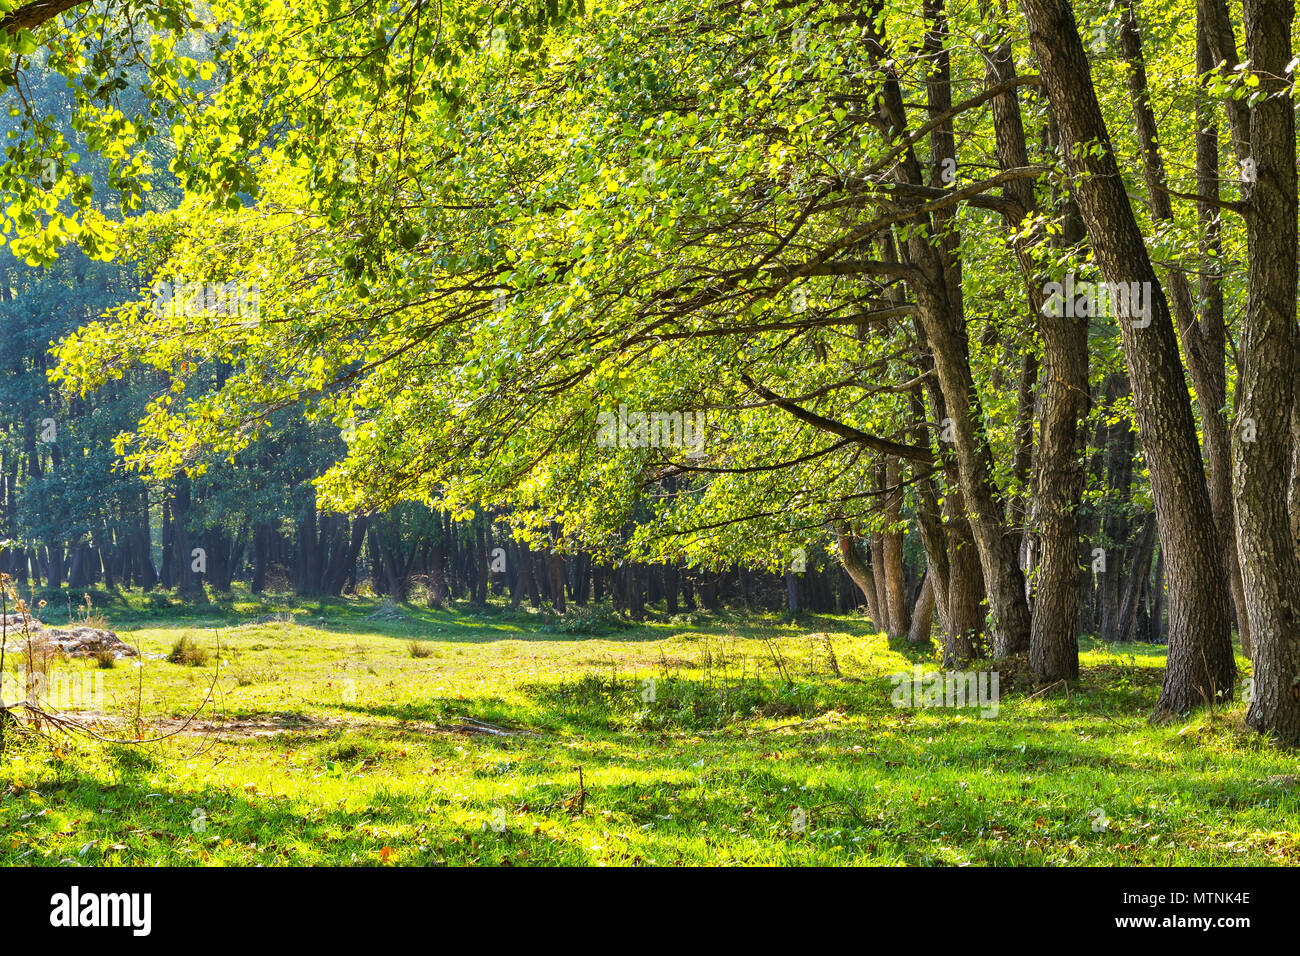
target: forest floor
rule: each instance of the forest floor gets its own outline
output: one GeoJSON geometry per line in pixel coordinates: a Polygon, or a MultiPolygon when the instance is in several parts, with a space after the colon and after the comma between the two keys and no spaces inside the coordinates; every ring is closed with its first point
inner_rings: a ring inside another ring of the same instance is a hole
{"type": "MultiPolygon", "coordinates": [[[[1263,865],[1300,863],[1300,757],[1270,746],[1244,727],[1241,703],[1161,727],[1148,724],[1163,673],[1163,647],[1085,643],[1079,682],[1038,692],[1003,662],[996,708],[895,707],[893,673],[938,669],[933,649],[891,642],[856,617],[690,614],[627,627],[601,611],[564,619],[494,606],[480,612],[347,600],[306,603],[240,594],[198,609],[134,594],[102,609],[111,627],[145,655],[101,670],[92,659],[54,663],[50,687],[104,684],[102,707],[72,714],[103,737],[171,737],[152,743],[112,743],[46,728],[44,739],[10,729],[0,768],[0,865],[353,864],[369,865],[558,864],[1263,865]],[[183,637],[190,664],[166,661],[183,637]]],[[[7,669],[23,663],[11,650],[7,669]]]]}

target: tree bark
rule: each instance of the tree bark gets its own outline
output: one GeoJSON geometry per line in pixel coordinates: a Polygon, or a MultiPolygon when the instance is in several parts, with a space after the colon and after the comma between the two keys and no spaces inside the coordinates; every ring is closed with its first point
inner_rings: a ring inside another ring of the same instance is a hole
{"type": "Polygon", "coordinates": [[[1169,309],[1133,213],[1092,81],[1090,68],[1068,0],[1021,0],[1044,88],[1061,133],[1062,149],[1074,192],[1097,261],[1107,282],[1140,289],[1146,306],[1139,326],[1135,309],[1119,317],[1122,345],[1132,381],[1138,427],[1147,458],[1169,582],[1170,639],[1165,679],[1156,712],[1178,715],[1210,700],[1216,688],[1232,687],[1236,674],[1229,634],[1222,557],[1218,547],[1193,417],[1169,309]]]}
{"type": "MultiPolygon", "coordinates": [[[[1017,654],[1029,649],[1030,619],[1015,535],[1007,534],[1004,501],[995,481],[992,454],[983,424],[985,416],[969,363],[969,346],[960,293],[960,276],[954,272],[955,227],[947,228],[939,241],[924,221],[911,224],[899,255],[912,270],[910,285],[916,300],[917,315],[931,350],[948,417],[944,431],[951,435],[957,454],[959,477],[983,573],[988,605],[988,620],[996,658],[1017,654]]],[[[906,135],[907,123],[902,91],[885,45],[881,18],[873,20],[864,46],[884,75],[879,103],[880,125],[894,143],[906,135]]],[[[902,147],[894,176],[901,182],[918,186],[927,185],[913,149],[902,147]]],[[[944,137],[931,136],[932,161],[956,160],[944,137]]],[[[942,18],[942,5],[929,0],[926,7],[937,23],[931,32],[946,37],[947,26],[936,21],[942,18]]],[[[938,58],[933,69],[943,71],[943,60],[938,58]]],[[[931,99],[936,87],[931,83],[931,99]]]]}
{"type": "Polygon", "coordinates": [[[923,581],[912,613],[910,629],[907,639],[910,644],[922,644],[929,643],[931,635],[931,629],[935,614],[936,604],[935,590],[931,576],[927,574],[923,581]]]}
{"type": "MultiPolygon", "coordinates": [[[[1031,182],[1017,179],[1005,186],[1005,195],[1019,207],[1020,216],[1008,215],[1012,243],[1043,342],[1043,371],[1046,384],[1033,483],[1032,526],[1036,533],[1037,574],[1029,649],[1030,669],[1041,682],[1078,677],[1079,594],[1077,573],[1078,515],[1084,482],[1081,423],[1089,408],[1087,322],[1046,306],[1042,273],[1034,257],[1034,246],[1043,236],[1025,237],[1021,220],[1035,213],[1036,203],[1031,182]]],[[[1014,88],[992,100],[998,160],[1003,169],[1021,168],[1029,164],[1024,128],[1016,92],[1014,88]]],[[[995,86],[1015,77],[1010,43],[1004,43],[988,58],[988,79],[995,86]]],[[[1065,234],[1069,241],[1077,241],[1074,210],[1067,204],[1065,234]]]]}
{"type": "Polygon", "coordinates": [[[1291,451],[1290,426],[1298,366],[1296,352],[1297,224],[1296,129],[1290,90],[1291,34],[1294,6],[1291,0],[1245,0],[1246,54],[1262,95],[1250,108],[1250,140],[1257,176],[1247,195],[1248,297],[1242,325],[1237,386],[1237,419],[1233,430],[1234,482],[1238,542],[1242,558],[1247,612],[1254,642],[1254,698],[1247,715],[1248,724],[1291,745],[1300,741],[1300,570],[1286,506],[1291,451]]]}

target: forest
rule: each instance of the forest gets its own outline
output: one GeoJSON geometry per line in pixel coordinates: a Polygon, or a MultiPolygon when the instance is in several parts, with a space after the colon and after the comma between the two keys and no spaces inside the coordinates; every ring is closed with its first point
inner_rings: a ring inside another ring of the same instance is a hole
{"type": "MultiPolygon", "coordinates": [[[[26,692],[0,698],[0,779],[24,779],[68,811],[118,806],[93,781],[172,789],[243,835],[226,839],[137,807],[136,828],[95,838],[93,863],[242,863],[358,863],[596,863],[583,828],[604,786],[611,863],[1201,864],[1296,863],[1300,728],[1300,451],[1295,6],[1283,0],[860,0],[0,0],[0,90],[9,108],[0,179],[0,573],[8,670],[26,692]],[[1041,750],[1023,769],[1040,807],[996,825],[974,808],[926,811],[920,794],[987,785],[1026,757],[1041,750]],[[311,810],[316,769],[337,794],[390,807],[387,833],[311,810]],[[678,803],[693,784],[747,837],[695,838],[678,803]],[[31,691],[66,670],[96,690],[92,707],[31,691]],[[195,735],[240,756],[200,772],[176,748],[195,735]],[[726,781],[680,778],[673,746],[729,767],[726,781]],[[300,791],[265,789],[278,746],[303,764],[300,791]],[[435,839],[404,815],[420,800],[452,804],[435,839]],[[794,806],[764,772],[835,792],[794,806]],[[764,770],[764,734],[799,754],[764,770]],[[891,787],[922,800],[891,823],[891,787]],[[1160,802],[1185,806],[1185,816],[1145,817],[1160,802]],[[538,846],[492,842],[517,828],[538,846]],[[623,756],[606,766],[596,738],[623,756]]],[[[85,841],[18,821],[0,806],[0,862],[60,862],[85,841]]]]}

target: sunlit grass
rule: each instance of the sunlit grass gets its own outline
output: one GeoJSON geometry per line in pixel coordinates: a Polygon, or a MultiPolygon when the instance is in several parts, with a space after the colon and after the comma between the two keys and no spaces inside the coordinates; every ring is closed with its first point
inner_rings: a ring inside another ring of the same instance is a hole
{"type": "MultiPolygon", "coordinates": [[[[597,621],[592,635],[558,633],[553,620],[525,610],[441,611],[408,605],[378,616],[374,600],[307,603],[243,594],[203,609],[152,607],[137,594],[105,613],[147,659],[102,671],[113,735],[128,736],[137,707],[149,736],[172,729],[212,694],[191,731],[152,745],[112,745],[77,737],[10,743],[0,774],[0,863],[13,864],[678,864],[1294,864],[1300,861],[1297,755],[1274,748],[1243,727],[1241,704],[1164,727],[1147,724],[1162,677],[1163,648],[1084,644],[1082,681],[1037,696],[1013,668],[1002,667],[999,715],[985,719],[975,710],[894,708],[889,675],[934,660],[933,652],[890,643],[854,617],[686,616],[619,629],[597,621]],[[209,664],[194,667],[162,660],[183,636],[212,651],[209,664]],[[473,731],[484,723],[510,731],[501,737],[473,731]],[[293,612],[296,622],[248,620],[293,612]]],[[[94,670],[94,661],[59,665],[94,670]]]]}

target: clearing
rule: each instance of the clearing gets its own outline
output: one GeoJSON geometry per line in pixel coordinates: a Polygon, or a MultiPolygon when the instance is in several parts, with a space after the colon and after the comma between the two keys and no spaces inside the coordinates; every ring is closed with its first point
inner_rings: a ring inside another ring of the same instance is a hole
{"type": "MultiPolygon", "coordinates": [[[[73,715],[104,736],[170,737],[152,744],[121,744],[48,730],[48,740],[9,732],[0,775],[0,862],[7,865],[348,864],[912,864],[1235,865],[1300,863],[1300,762],[1243,728],[1241,703],[1167,727],[1147,724],[1163,672],[1163,647],[1084,643],[1081,681],[1037,694],[1003,663],[996,717],[978,708],[895,708],[891,673],[939,669],[931,649],[891,643],[856,617],[808,616],[796,621],[735,613],[661,616],[632,627],[596,609],[565,618],[495,606],[447,610],[352,599],[308,603],[239,593],[203,608],[183,607],[164,597],[118,596],[106,612],[112,628],[143,655],[103,668],[92,658],[55,662],[51,678],[71,675],[92,691],[102,677],[103,702],[73,715]],[[165,661],[182,638],[190,664],[165,661]]],[[[6,667],[22,666],[12,649],[6,667]]]]}

